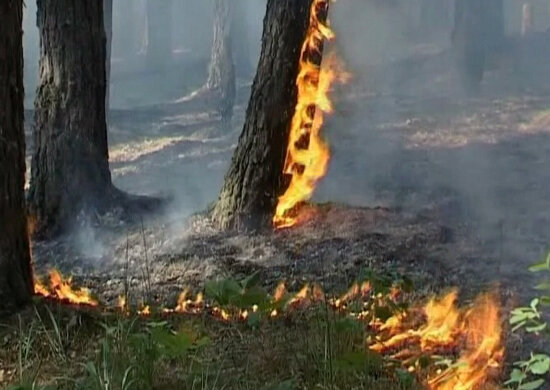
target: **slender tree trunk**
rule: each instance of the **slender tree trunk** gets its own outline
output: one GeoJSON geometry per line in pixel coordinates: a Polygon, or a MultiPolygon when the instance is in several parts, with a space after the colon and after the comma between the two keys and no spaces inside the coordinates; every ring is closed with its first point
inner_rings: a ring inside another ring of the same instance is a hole
{"type": "Polygon", "coordinates": [[[486,24],[488,21],[488,9],[487,0],[483,1],[475,0],[455,0],[455,19],[454,30],[452,36],[453,47],[458,71],[467,90],[474,93],[479,87],[485,70],[487,50],[486,24]]]}
{"type": "Polygon", "coordinates": [[[107,137],[105,113],[106,75],[106,46],[102,1],[58,0],[38,0],[37,22],[41,39],[40,81],[35,103],[34,153],[33,157],[31,185],[29,197],[31,209],[37,219],[38,233],[49,227],[54,233],[82,210],[90,208],[96,210],[112,190],[108,161],[107,137]]]}
{"type": "Polygon", "coordinates": [[[299,69],[300,50],[307,32],[312,1],[280,0],[269,0],[264,25],[261,55],[246,115],[246,121],[216,206],[213,212],[213,220],[220,228],[249,229],[260,229],[270,226],[278,198],[283,192],[288,184],[282,175],[286,154],[290,125],[297,101],[296,81],[299,69]]]}
{"type": "Polygon", "coordinates": [[[209,75],[206,84],[207,91],[213,94],[218,109],[224,122],[229,121],[232,116],[236,93],[235,67],[234,66],[232,50],[232,34],[231,30],[232,20],[232,9],[231,0],[215,0],[214,17],[214,28],[213,41],[209,71],[209,75]]]}
{"type": "Polygon", "coordinates": [[[172,0],[147,0],[147,63],[150,68],[155,69],[161,69],[170,63],[172,56],[172,0]]]}
{"type": "Polygon", "coordinates": [[[233,11],[232,12],[231,41],[233,49],[233,56],[236,72],[240,77],[247,78],[251,76],[253,72],[253,68],[250,55],[247,22],[247,11],[246,4],[243,4],[244,0],[232,2],[233,11]]]}
{"type": "Polygon", "coordinates": [[[24,97],[23,82],[22,20],[23,6],[22,0],[5,0],[0,3],[0,197],[0,314],[20,308],[29,301],[33,290],[30,253],[24,197],[25,169],[25,144],[23,124],[23,101],[24,97]]]}
{"type": "Polygon", "coordinates": [[[105,102],[107,117],[109,112],[110,104],[110,90],[111,60],[112,48],[113,26],[113,0],[104,0],[104,13],[106,40],[106,97],[105,102]]]}

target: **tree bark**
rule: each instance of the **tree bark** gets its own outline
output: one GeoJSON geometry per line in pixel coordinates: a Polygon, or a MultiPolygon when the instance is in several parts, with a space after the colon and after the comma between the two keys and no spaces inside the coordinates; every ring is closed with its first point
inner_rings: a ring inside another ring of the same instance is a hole
{"type": "Polygon", "coordinates": [[[109,171],[105,109],[106,83],[106,43],[103,19],[103,2],[71,0],[38,0],[37,22],[41,39],[40,80],[35,103],[34,156],[33,154],[31,185],[29,197],[31,212],[36,216],[38,233],[49,227],[54,233],[83,210],[91,209],[98,210],[102,202],[113,190],[109,171]]]}
{"type": "Polygon", "coordinates": [[[216,206],[212,215],[214,223],[221,228],[255,230],[270,226],[278,198],[284,191],[288,184],[282,174],[285,161],[290,125],[297,101],[296,81],[298,73],[301,48],[307,32],[312,1],[280,0],[269,0],[264,25],[261,54],[246,115],[246,121],[216,206]]]}
{"type": "Polygon", "coordinates": [[[455,17],[454,30],[452,36],[453,47],[458,71],[467,90],[474,93],[479,87],[485,70],[487,49],[486,24],[488,20],[488,8],[487,1],[471,0],[455,0],[455,17]]]}
{"type": "Polygon", "coordinates": [[[107,117],[109,112],[110,104],[110,90],[111,60],[112,48],[113,26],[113,0],[104,0],[104,15],[106,39],[106,95],[105,102],[107,117]]]}
{"type": "Polygon", "coordinates": [[[226,122],[231,120],[236,94],[235,68],[233,60],[231,27],[232,23],[232,6],[230,2],[235,0],[215,0],[214,11],[214,28],[213,41],[209,71],[209,75],[206,84],[206,90],[213,95],[217,107],[222,117],[222,121],[226,122]]]}
{"type": "Polygon", "coordinates": [[[161,70],[171,62],[172,56],[172,0],[147,0],[147,63],[150,68],[161,70]]]}
{"type": "Polygon", "coordinates": [[[24,118],[24,110],[22,28],[23,0],[5,0],[0,3],[0,197],[0,314],[12,311],[21,307],[30,301],[33,290],[30,253],[24,197],[25,169],[25,144],[23,124],[24,118]]]}

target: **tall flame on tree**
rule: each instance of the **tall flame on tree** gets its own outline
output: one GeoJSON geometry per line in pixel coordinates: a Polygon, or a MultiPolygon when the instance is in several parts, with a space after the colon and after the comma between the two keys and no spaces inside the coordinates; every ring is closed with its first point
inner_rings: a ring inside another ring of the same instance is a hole
{"type": "Polygon", "coordinates": [[[300,61],[300,69],[296,83],[298,90],[298,99],[289,134],[288,147],[283,173],[291,177],[289,185],[284,194],[279,197],[273,221],[274,227],[279,228],[289,227],[296,224],[296,206],[302,202],[310,199],[317,183],[326,173],[330,156],[330,152],[327,144],[321,137],[320,133],[323,125],[323,114],[332,112],[333,108],[329,96],[329,91],[332,84],[336,79],[346,80],[347,75],[343,72],[338,71],[333,57],[329,57],[328,66],[322,67],[322,56],[325,40],[332,40],[335,36],[327,23],[329,0],[314,0],[311,7],[309,27],[301,50],[300,61]]]}

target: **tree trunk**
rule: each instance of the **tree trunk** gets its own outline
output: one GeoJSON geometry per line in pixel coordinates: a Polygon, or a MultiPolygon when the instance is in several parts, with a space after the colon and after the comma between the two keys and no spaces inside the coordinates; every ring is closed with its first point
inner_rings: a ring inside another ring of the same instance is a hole
{"type": "Polygon", "coordinates": [[[109,112],[110,102],[110,85],[111,63],[112,46],[113,28],[113,0],[104,0],[104,13],[106,40],[106,97],[105,102],[107,117],[109,112]]]}
{"type": "Polygon", "coordinates": [[[172,0],[147,0],[147,64],[152,69],[157,69],[161,70],[171,62],[172,56],[172,0]]]}
{"type": "Polygon", "coordinates": [[[0,239],[0,314],[20,308],[29,301],[33,290],[30,253],[24,197],[25,169],[25,144],[23,124],[23,101],[24,97],[23,82],[22,16],[23,12],[23,0],[9,0],[0,2],[0,148],[0,224],[1,228],[0,239]]]}
{"type": "Polygon", "coordinates": [[[287,185],[282,174],[285,161],[290,125],[297,101],[296,81],[298,73],[301,48],[307,32],[312,1],[280,0],[269,0],[264,25],[261,55],[246,115],[246,121],[235,152],[218,201],[213,212],[213,220],[220,228],[247,229],[260,229],[270,226],[278,198],[284,191],[287,185]]]}
{"type": "Polygon", "coordinates": [[[231,119],[236,95],[236,89],[235,70],[232,51],[232,36],[231,29],[232,19],[231,0],[215,0],[214,17],[214,28],[213,41],[209,71],[206,88],[214,97],[216,105],[222,117],[222,121],[226,122],[231,119]]]}
{"type": "Polygon", "coordinates": [[[239,77],[248,78],[253,74],[253,67],[251,61],[249,46],[250,42],[249,41],[247,25],[247,11],[246,4],[243,4],[243,0],[232,3],[233,10],[232,11],[231,41],[233,49],[233,57],[235,65],[236,73],[239,77]]]}
{"type": "Polygon", "coordinates": [[[31,210],[36,216],[38,233],[49,227],[54,233],[79,212],[90,208],[96,211],[112,191],[111,176],[109,171],[105,111],[106,43],[103,19],[103,1],[38,0],[37,22],[41,39],[40,80],[35,103],[34,153],[33,157],[31,185],[29,197],[31,210]]]}
{"type": "Polygon", "coordinates": [[[478,89],[483,77],[486,62],[487,44],[486,28],[488,9],[487,1],[471,0],[456,0],[455,5],[455,19],[454,30],[452,36],[452,42],[458,71],[466,88],[470,92],[474,92],[478,89]]]}
{"type": "Polygon", "coordinates": [[[494,55],[499,53],[502,48],[504,42],[505,36],[504,4],[504,0],[489,0],[488,3],[487,17],[488,19],[486,24],[487,28],[487,45],[488,55],[494,55]]]}

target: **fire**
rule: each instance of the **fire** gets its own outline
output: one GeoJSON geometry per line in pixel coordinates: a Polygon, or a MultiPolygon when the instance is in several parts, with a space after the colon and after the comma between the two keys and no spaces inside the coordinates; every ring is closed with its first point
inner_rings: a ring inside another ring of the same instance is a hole
{"type": "Polygon", "coordinates": [[[441,299],[432,299],[419,311],[424,318],[423,324],[414,323],[418,317],[413,310],[409,315],[405,314],[397,315],[387,320],[378,330],[387,336],[386,340],[377,342],[370,346],[371,349],[383,353],[393,353],[393,357],[409,361],[411,357],[419,357],[426,352],[433,353],[447,351],[451,348],[461,351],[458,361],[450,368],[428,379],[428,389],[433,390],[475,390],[490,382],[494,373],[498,371],[504,355],[500,311],[498,301],[494,295],[486,294],[477,299],[471,309],[465,311],[457,308],[457,290],[449,293],[441,299]]]}
{"type": "Polygon", "coordinates": [[[90,291],[86,288],[77,288],[72,286],[72,277],[64,278],[58,270],[53,269],[48,272],[49,276],[49,285],[46,286],[36,279],[34,283],[35,294],[43,296],[67,301],[73,304],[80,304],[94,306],[98,306],[98,302],[92,296],[90,291]]]}
{"type": "Polygon", "coordinates": [[[348,77],[346,73],[340,70],[335,57],[331,57],[327,67],[321,67],[321,57],[324,41],[333,39],[335,35],[328,25],[324,20],[328,11],[329,0],[314,0],[311,8],[309,27],[301,51],[299,72],[296,83],[298,90],[297,103],[291,125],[288,143],[288,147],[284,169],[284,174],[291,176],[290,183],[285,193],[279,197],[273,221],[274,227],[279,228],[289,227],[296,224],[297,220],[295,216],[291,215],[299,203],[310,199],[317,183],[326,173],[330,156],[330,152],[327,144],[320,136],[323,123],[323,114],[332,112],[332,104],[329,97],[329,91],[332,84],[336,79],[344,80],[348,77]]]}

